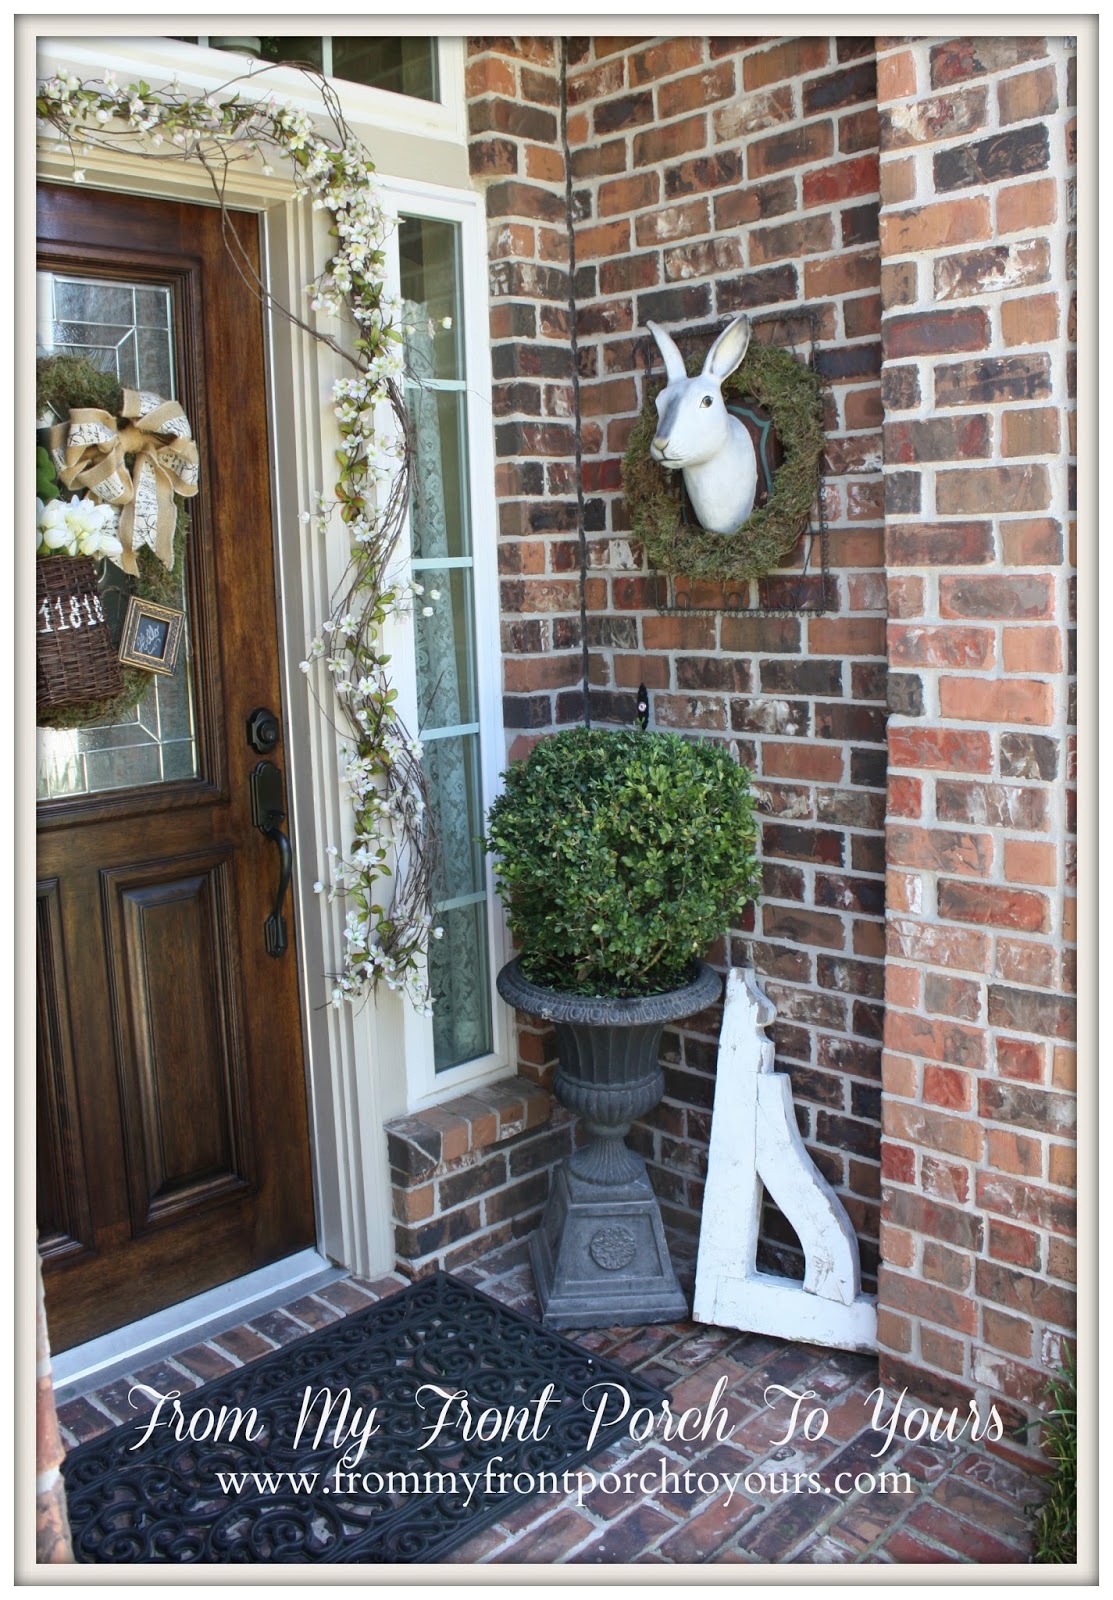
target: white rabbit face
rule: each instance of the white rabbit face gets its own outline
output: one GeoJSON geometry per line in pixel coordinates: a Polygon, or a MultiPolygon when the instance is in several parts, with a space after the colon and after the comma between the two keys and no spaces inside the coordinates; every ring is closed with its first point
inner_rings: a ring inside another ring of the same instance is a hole
{"type": "Polygon", "coordinates": [[[757,483],[757,459],[752,441],[742,423],[729,415],[721,393],[721,384],[742,362],[750,341],[750,324],[744,313],[739,315],[715,338],[699,376],[688,376],[682,354],[669,334],[652,321],[647,322],[664,361],[668,384],[656,397],[658,423],[649,454],[666,469],[682,469],[691,506],[701,526],[710,532],[729,534],[737,531],[751,514],[757,483]]]}
{"type": "Polygon", "coordinates": [[[729,420],[718,381],[704,374],[671,382],[656,397],[658,424],[650,453],[659,463],[671,469],[705,462],[717,454],[727,442],[729,434],[729,420]]]}

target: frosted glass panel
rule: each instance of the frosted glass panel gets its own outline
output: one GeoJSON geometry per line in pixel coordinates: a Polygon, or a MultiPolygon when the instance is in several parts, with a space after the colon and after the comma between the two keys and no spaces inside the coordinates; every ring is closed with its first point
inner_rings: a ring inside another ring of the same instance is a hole
{"type": "MultiPolygon", "coordinates": [[[[154,675],[140,702],[120,719],[75,729],[39,729],[37,797],[46,800],[194,778],[198,772],[193,678],[187,617],[176,672],[171,676],[154,675]]],[[[38,274],[39,344],[41,354],[84,355],[96,365],[115,374],[123,386],[151,391],[166,399],[177,398],[170,289],[160,286],[45,273],[38,274]]],[[[126,581],[118,569],[106,562],[102,582],[102,598],[114,639],[118,640],[127,604],[126,581]]],[[[188,610],[183,586],[164,603],[188,610]]]]}
{"type": "Polygon", "coordinates": [[[444,854],[437,890],[436,919],[444,934],[430,946],[435,1066],[438,1073],[489,1053],[493,1047],[486,868],[478,841],[483,825],[473,561],[469,511],[469,472],[465,412],[467,379],[462,328],[458,227],[442,220],[402,217],[398,229],[405,349],[405,395],[414,436],[414,477],[410,519],[414,578],[425,586],[424,600],[414,608],[419,720],[432,806],[444,854]]]}

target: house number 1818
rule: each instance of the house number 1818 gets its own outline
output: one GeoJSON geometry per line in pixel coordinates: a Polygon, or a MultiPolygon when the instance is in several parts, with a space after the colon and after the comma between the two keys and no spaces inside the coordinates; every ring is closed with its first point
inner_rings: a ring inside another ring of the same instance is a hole
{"type": "Polygon", "coordinates": [[[106,621],[99,596],[84,594],[65,597],[45,598],[38,609],[42,620],[39,633],[47,633],[85,627],[94,627],[106,621]],[[51,616],[52,607],[55,621],[51,616]]]}

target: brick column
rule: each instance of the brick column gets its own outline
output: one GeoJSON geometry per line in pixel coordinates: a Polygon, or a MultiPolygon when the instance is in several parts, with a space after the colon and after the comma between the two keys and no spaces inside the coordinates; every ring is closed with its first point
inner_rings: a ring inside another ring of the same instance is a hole
{"type": "Polygon", "coordinates": [[[890,689],[881,1329],[884,1379],[951,1406],[967,1394],[994,1399],[1009,1424],[1032,1412],[1074,1323],[1074,999],[1072,586],[1073,444],[1073,60],[1070,40],[996,39],[880,40],[882,334],[890,689]]]}
{"type": "Polygon", "coordinates": [[[46,1564],[65,1563],[73,1561],[64,1486],[60,1470],[65,1453],[60,1436],[55,1407],[44,1305],[41,1266],[39,1261],[37,1273],[36,1378],[36,1562],[46,1564]]]}

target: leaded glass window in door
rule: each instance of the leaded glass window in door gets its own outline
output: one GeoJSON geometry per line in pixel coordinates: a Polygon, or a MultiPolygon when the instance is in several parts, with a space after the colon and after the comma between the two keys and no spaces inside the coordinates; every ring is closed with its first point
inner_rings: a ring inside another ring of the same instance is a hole
{"type": "MultiPolygon", "coordinates": [[[[79,727],[43,728],[38,731],[38,799],[49,800],[194,778],[198,772],[194,687],[189,650],[187,617],[177,668],[172,676],[152,675],[137,704],[117,716],[91,721],[79,727]]],[[[117,376],[122,387],[152,391],[165,399],[178,398],[172,294],[168,286],[42,271],[38,275],[38,343],[40,354],[81,356],[117,376]]],[[[101,597],[117,638],[128,599],[127,581],[120,570],[105,561],[101,597]]],[[[185,586],[180,572],[164,603],[187,610],[185,586]]],[[[40,427],[65,419],[50,415],[38,419],[40,427]]]]}

